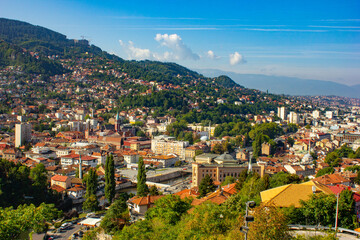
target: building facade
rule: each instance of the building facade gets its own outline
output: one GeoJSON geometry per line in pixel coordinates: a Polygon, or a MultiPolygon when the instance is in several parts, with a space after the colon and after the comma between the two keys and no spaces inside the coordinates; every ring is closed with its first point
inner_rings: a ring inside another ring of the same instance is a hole
{"type": "MultiPolygon", "coordinates": [[[[214,182],[216,181],[220,183],[224,181],[227,176],[231,176],[235,178],[239,177],[241,172],[250,170],[248,165],[242,165],[238,164],[236,160],[235,161],[231,155],[225,153],[225,154],[214,156],[216,154],[207,154],[206,156],[198,158],[200,161],[192,164],[192,187],[198,187],[200,184],[202,179],[207,175],[211,177],[214,182]],[[203,163],[198,163],[201,161],[203,163]],[[206,159],[208,159],[206,163],[206,159]]],[[[255,165],[251,165],[251,171],[258,173],[262,177],[264,174],[265,168],[264,166],[260,166],[253,164],[255,165]]]]}
{"type": "Polygon", "coordinates": [[[175,141],[174,137],[167,136],[165,135],[160,135],[162,136],[157,136],[152,139],[151,144],[151,149],[155,154],[162,155],[166,155],[174,153],[179,156],[180,160],[185,160],[185,150],[188,145],[189,145],[188,141],[175,141]]]}
{"type": "Polygon", "coordinates": [[[31,125],[29,124],[22,123],[20,124],[16,124],[15,127],[15,147],[19,147],[23,145],[27,142],[31,141],[31,125]]]}

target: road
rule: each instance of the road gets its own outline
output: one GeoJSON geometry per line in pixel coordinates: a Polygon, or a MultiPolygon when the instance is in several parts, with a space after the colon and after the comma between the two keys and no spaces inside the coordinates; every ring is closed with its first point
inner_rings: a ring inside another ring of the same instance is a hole
{"type": "Polygon", "coordinates": [[[79,231],[82,226],[75,224],[73,224],[67,228],[63,230],[59,233],[52,233],[47,235],[54,237],[54,239],[62,240],[66,240],[70,238],[75,232],[79,231]]]}

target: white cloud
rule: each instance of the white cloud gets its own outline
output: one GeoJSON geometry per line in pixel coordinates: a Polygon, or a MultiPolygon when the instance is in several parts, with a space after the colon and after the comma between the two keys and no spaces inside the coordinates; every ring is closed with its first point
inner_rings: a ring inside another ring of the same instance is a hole
{"type": "Polygon", "coordinates": [[[123,47],[128,55],[128,58],[131,59],[143,60],[146,59],[153,59],[153,55],[149,49],[143,49],[135,47],[133,42],[131,41],[128,42],[128,44],[126,44],[121,40],[119,40],[120,45],[123,47]]]}
{"type": "Polygon", "coordinates": [[[213,59],[219,59],[220,57],[216,55],[215,54],[212,50],[209,50],[209,52],[208,50],[206,54],[208,58],[213,59]]]}
{"type": "Polygon", "coordinates": [[[237,52],[234,53],[229,55],[230,64],[233,65],[235,65],[239,63],[246,63],[246,62],[242,55],[237,52]]]}
{"type": "Polygon", "coordinates": [[[176,60],[182,60],[189,59],[196,60],[200,59],[199,55],[193,53],[191,49],[184,44],[180,36],[176,34],[170,34],[172,35],[164,34],[156,34],[155,39],[158,42],[163,46],[169,48],[172,52],[167,56],[176,60]]]}

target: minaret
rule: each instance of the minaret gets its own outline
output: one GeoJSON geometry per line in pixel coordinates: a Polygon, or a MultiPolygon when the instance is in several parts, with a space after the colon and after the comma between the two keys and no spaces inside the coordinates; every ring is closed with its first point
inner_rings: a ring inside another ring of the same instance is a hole
{"type": "Polygon", "coordinates": [[[252,171],[252,154],[250,154],[249,159],[248,169],[248,173],[251,173],[252,171]]]}
{"type": "Polygon", "coordinates": [[[79,178],[82,179],[83,178],[82,167],[81,153],[79,153],[79,178]]]}
{"type": "Polygon", "coordinates": [[[209,136],[208,139],[211,140],[211,120],[209,123],[209,127],[208,132],[209,136]]]}

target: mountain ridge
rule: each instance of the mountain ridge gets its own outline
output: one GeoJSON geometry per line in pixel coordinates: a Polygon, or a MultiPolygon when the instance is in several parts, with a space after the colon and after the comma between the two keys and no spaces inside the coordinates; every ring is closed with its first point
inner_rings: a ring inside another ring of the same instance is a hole
{"type": "Polygon", "coordinates": [[[329,96],[331,95],[347,97],[360,98],[360,84],[350,86],[343,84],[330,81],[307,79],[283,76],[273,76],[258,74],[243,74],[213,69],[197,69],[197,71],[208,77],[218,76],[220,74],[226,74],[239,84],[251,89],[257,89],[264,92],[268,91],[275,94],[281,94],[297,96],[311,96],[324,95],[329,96]]]}

